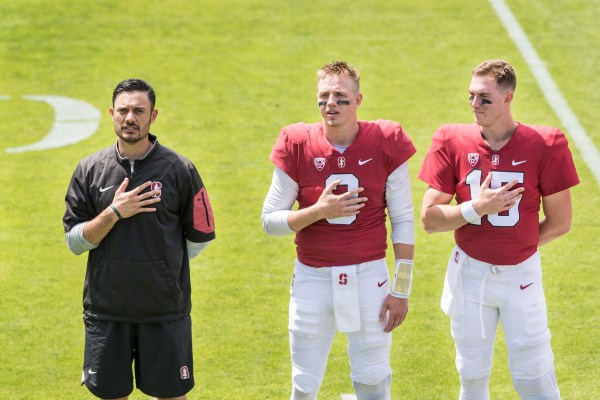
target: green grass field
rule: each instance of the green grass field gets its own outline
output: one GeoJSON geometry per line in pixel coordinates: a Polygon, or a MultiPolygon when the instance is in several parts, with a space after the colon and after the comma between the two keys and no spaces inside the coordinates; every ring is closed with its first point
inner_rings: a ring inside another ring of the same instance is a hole
{"type": "MultiPolygon", "coordinates": [[[[158,118],[152,130],[163,144],[193,159],[205,182],[216,214],[217,240],[192,265],[196,387],[188,399],[289,399],[290,375],[287,328],[288,288],[294,254],[293,237],[271,238],[261,231],[260,212],[273,169],[267,157],[280,128],[296,121],[315,121],[320,117],[315,102],[315,70],[328,61],[343,58],[361,70],[364,100],[358,115],[363,119],[385,118],[400,121],[419,149],[411,164],[413,197],[417,216],[425,185],[415,178],[435,128],[445,122],[471,122],[466,93],[472,67],[488,58],[505,58],[516,66],[519,82],[513,107],[515,119],[528,123],[561,126],[523,60],[488,2],[479,0],[389,0],[320,2],[248,0],[148,1],[0,0],[0,188],[0,399],[92,399],[86,388],[79,387],[84,339],[81,298],[86,256],[74,257],[64,243],[62,220],[66,187],[79,159],[114,142],[115,138],[108,112],[113,87],[123,78],[140,77],[152,82],[157,92],[158,118]],[[52,150],[9,154],[3,149],[37,142],[51,129],[55,115],[48,104],[22,99],[22,95],[58,95],[84,100],[102,111],[100,127],[92,137],[74,145],[52,150]]],[[[600,327],[597,267],[600,263],[600,188],[575,147],[571,145],[582,183],[572,191],[574,212],[572,232],[541,249],[556,368],[563,399],[600,399],[600,327]]],[[[446,261],[453,242],[451,234],[428,235],[416,224],[416,273],[408,320],[395,332],[392,358],[394,399],[457,399],[459,387],[448,320],[438,307],[446,261]]],[[[596,147],[600,147],[600,48],[600,3],[586,0],[507,1],[596,147]]],[[[336,338],[319,399],[340,399],[341,393],[352,393],[343,335],[336,338]]],[[[505,347],[499,331],[491,385],[492,399],[517,399],[510,381],[505,347]]],[[[131,399],[148,398],[136,390],[131,399]]]]}

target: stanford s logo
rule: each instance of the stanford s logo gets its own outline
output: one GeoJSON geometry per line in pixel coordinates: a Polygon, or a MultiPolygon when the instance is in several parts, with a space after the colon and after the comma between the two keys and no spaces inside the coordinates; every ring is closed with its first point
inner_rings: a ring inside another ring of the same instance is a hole
{"type": "Polygon", "coordinates": [[[180,369],[180,376],[182,380],[189,379],[190,377],[190,375],[189,370],[187,366],[182,366],[180,369]]]}
{"type": "Polygon", "coordinates": [[[339,284],[342,285],[346,285],[348,282],[348,275],[345,273],[341,273],[339,276],[339,284]]]}
{"type": "Polygon", "coordinates": [[[162,193],[161,188],[162,190],[162,186],[161,182],[155,181],[156,182],[152,182],[150,187],[152,191],[158,190],[160,191],[156,194],[151,197],[157,198],[160,198],[162,193]]]}

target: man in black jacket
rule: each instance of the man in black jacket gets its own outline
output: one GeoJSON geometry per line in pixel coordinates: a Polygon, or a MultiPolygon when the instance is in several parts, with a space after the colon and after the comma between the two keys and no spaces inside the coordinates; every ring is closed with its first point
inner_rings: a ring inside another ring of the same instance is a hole
{"type": "Polygon", "coordinates": [[[149,130],[157,115],[154,90],[146,81],[129,79],[118,84],[114,91],[110,112],[118,138],[116,144],[87,157],[80,162],[73,175],[66,196],[66,210],[63,220],[68,246],[76,255],[89,251],[83,295],[84,317],[86,333],[83,373],[83,382],[94,395],[103,398],[127,398],[133,389],[132,363],[135,362],[135,386],[148,395],[164,399],[186,399],[185,394],[194,387],[191,334],[191,293],[189,260],[199,254],[215,236],[212,208],[202,181],[192,162],[160,144],[149,130]]]}

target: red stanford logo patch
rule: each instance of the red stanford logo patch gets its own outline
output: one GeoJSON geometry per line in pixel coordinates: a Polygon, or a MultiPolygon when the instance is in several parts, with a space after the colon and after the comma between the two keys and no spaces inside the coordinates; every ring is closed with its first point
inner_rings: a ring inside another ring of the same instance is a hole
{"type": "Polygon", "coordinates": [[[152,182],[150,187],[152,191],[158,190],[160,191],[156,194],[151,197],[157,198],[160,198],[162,193],[161,188],[162,190],[162,186],[161,182],[155,181],[156,182],[152,182]]]}
{"type": "Polygon", "coordinates": [[[190,375],[189,370],[187,366],[182,366],[180,369],[180,375],[182,380],[189,379],[190,377],[190,375]]]}

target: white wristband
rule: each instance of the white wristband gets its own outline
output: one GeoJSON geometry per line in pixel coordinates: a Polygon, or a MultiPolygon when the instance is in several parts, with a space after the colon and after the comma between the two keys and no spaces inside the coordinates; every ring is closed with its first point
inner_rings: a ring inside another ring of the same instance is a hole
{"type": "Polygon", "coordinates": [[[477,213],[474,208],[472,199],[471,201],[463,202],[460,206],[462,215],[465,220],[470,223],[474,223],[475,222],[481,218],[477,213]]]}
{"type": "Polygon", "coordinates": [[[395,261],[394,276],[390,290],[390,295],[394,297],[407,299],[410,295],[412,283],[413,269],[414,264],[413,260],[403,259],[396,259],[395,261]]]}

